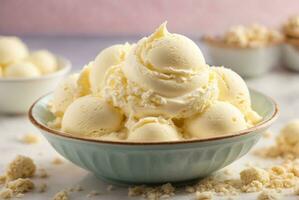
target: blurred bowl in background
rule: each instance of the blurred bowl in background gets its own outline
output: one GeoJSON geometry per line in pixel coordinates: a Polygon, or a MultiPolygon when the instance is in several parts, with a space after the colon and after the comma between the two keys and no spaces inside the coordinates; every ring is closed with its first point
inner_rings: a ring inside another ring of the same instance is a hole
{"type": "Polygon", "coordinates": [[[58,67],[59,69],[55,72],[50,74],[37,77],[27,78],[0,78],[0,113],[9,114],[22,114],[26,113],[34,101],[43,95],[55,89],[59,81],[63,79],[70,70],[71,69],[71,65],[70,61],[66,59],[61,57],[57,57],[58,63],[58,67]]]}
{"type": "Polygon", "coordinates": [[[203,40],[205,45],[205,49],[207,50],[208,56],[211,60],[211,65],[220,66],[224,66],[231,69],[240,75],[244,78],[248,78],[255,77],[262,75],[269,71],[274,67],[279,64],[281,55],[281,44],[275,44],[268,46],[264,47],[250,48],[230,47],[226,45],[205,40],[203,40]]]}
{"type": "Polygon", "coordinates": [[[299,71],[299,41],[298,39],[296,40],[288,40],[283,46],[283,62],[285,66],[286,67],[292,70],[299,71]]]}

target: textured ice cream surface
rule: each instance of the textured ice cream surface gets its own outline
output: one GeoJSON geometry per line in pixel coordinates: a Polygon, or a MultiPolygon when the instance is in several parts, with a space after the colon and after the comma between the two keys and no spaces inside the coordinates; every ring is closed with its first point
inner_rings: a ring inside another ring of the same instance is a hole
{"type": "Polygon", "coordinates": [[[247,86],[245,82],[238,74],[231,70],[227,68],[221,67],[211,67],[212,71],[216,72],[216,77],[218,81],[219,94],[219,98],[217,98],[221,101],[226,101],[232,104],[238,108],[243,113],[245,117],[250,123],[255,124],[259,122],[262,118],[252,109],[251,104],[251,100],[249,91],[247,86]]]}
{"type": "Polygon", "coordinates": [[[46,74],[51,73],[57,70],[57,66],[58,68],[56,57],[50,52],[46,50],[39,50],[37,51],[31,52],[29,55],[28,60],[35,64],[41,72],[42,74],[46,74]]]}
{"type": "Polygon", "coordinates": [[[142,39],[135,45],[133,46],[126,59],[123,65],[121,65],[123,71],[128,80],[134,82],[146,90],[150,90],[164,97],[176,97],[181,96],[207,84],[209,79],[209,71],[202,54],[199,48],[193,41],[182,35],[169,33],[166,28],[166,24],[164,23],[150,36],[142,39]]]}
{"type": "Polygon", "coordinates": [[[120,64],[122,62],[123,62],[127,55],[131,47],[132,46],[128,43],[124,44],[120,44],[111,46],[103,50],[99,53],[95,59],[95,61],[91,64],[90,69],[90,80],[91,88],[93,93],[98,93],[102,90],[104,82],[104,77],[105,73],[109,67],[120,64]]]}
{"type": "Polygon", "coordinates": [[[103,95],[107,100],[112,102],[116,106],[121,108],[125,112],[127,116],[145,117],[146,116],[162,116],[166,118],[182,118],[190,116],[196,113],[201,112],[212,102],[218,98],[218,92],[217,83],[215,77],[211,73],[208,82],[204,87],[200,87],[192,91],[181,96],[171,98],[162,96],[151,90],[147,90],[141,87],[137,84],[127,79],[122,71],[122,68],[118,66],[113,66],[107,71],[105,79],[105,86],[103,95]]]}
{"type": "Polygon", "coordinates": [[[185,130],[191,137],[198,138],[205,138],[218,136],[227,134],[232,133],[246,129],[248,126],[246,121],[243,115],[236,107],[229,103],[220,101],[216,101],[202,113],[200,113],[190,118],[186,119],[185,124],[185,130]]]}
{"type": "Polygon", "coordinates": [[[29,62],[25,61],[21,61],[9,65],[4,68],[4,75],[5,77],[20,78],[25,78],[36,77],[40,75],[41,74],[37,67],[33,64],[29,62]]]}
{"type": "Polygon", "coordinates": [[[79,74],[72,74],[60,83],[59,83],[57,87],[54,91],[53,93],[53,97],[50,104],[50,108],[53,113],[57,116],[62,116],[67,108],[79,95],[78,90],[78,86],[77,82],[78,80],[79,74]]]}
{"type": "Polygon", "coordinates": [[[140,40],[137,44],[133,46],[124,62],[116,66],[110,68],[106,71],[103,95],[106,99],[122,109],[128,115],[132,115],[140,117],[153,116],[162,116],[166,118],[180,118],[190,116],[197,112],[201,112],[209,103],[217,99],[218,93],[216,79],[210,72],[209,67],[205,62],[204,58],[200,50],[194,42],[182,35],[169,33],[166,28],[165,22],[151,35],[140,40]]]}
{"type": "Polygon", "coordinates": [[[150,117],[146,117],[148,118],[143,118],[139,120],[136,124],[133,125],[129,131],[129,134],[127,140],[129,141],[144,142],[148,142],[169,141],[176,141],[181,139],[181,137],[173,124],[169,121],[162,118],[150,117]]]}
{"type": "Polygon", "coordinates": [[[0,65],[7,65],[12,63],[23,59],[28,56],[28,51],[27,47],[20,39],[16,37],[4,36],[0,36],[0,65]]]}
{"type": "Polygon", "coordinates": [[[75,100],[66,110],[62,120],[62,130],[68,133],[79,136],[90,137],[97,137],[110,132],[118,131],[122,127],[123,117],[122,113],[117,109],[99,97],[91,96],[87,96],[81,97],[75,100]]]}

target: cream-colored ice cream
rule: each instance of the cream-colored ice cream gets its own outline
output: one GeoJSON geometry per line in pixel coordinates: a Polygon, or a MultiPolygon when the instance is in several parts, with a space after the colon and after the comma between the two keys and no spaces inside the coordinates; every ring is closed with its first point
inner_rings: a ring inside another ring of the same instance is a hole
{"type": "Polygon", "coordinates": [[[246,84],[241,77],[231,70],[219,67],[209,67],[206,63],[201,51],[194,42],[184,36],[167,32],[165,22],[151,35],[142,39],[133,45],[116,45],[106,48],[75,77],[70,78],[59,87],[54,95],[53,106],[60,115],[55,114],[62,119],[62,130],[68,133],[79,136],[95,137],[100,140],[123,140],[139,142],[154,142],[182,140],[186,138],[205,138],[231,134],[245,129],[259,122],[261,118],[251,107],[250,94],[246,84]]]}
{"type": "Polygon", "coordinates": [[[56,89],[54,90],[53,95],[50,106],[51,111],[57,116],[62,116],[67,108],[74,100],[80,96],[78,92],[78,86],[77,82],[78,80],[79,74],[72,74],[60,83],[58,85],[56,89]]]}
{"type": "Polygon", "coordinates": [[[170,141],[176,141],[181,139],[180,135],[171,121],[168,121],[162,118],[150,117],[146,117],[148,118],[143,118],[139,120],[136,124],[134,124],[130,130],[127,140],[129,141],[144,142],[149,142],[170,141]]]}
{"type": "Polygon", "coordinates": [[[185,131],[193,137],[196,138],[205,138],[218,136],[236,132],[242,130],[246,129],[248,126],[245,119],[243,115],[238,108],[229,103],[220,101],[216,101],[202,113],[186,119],[185,126],[185,131]]]}
{"type": "Polygon", "coordinates": [[[20,78],[27,78],[40,76],[41,73],[35,65],[29,62],[25,61],[21,61],[21,62],[14,63],[9,65],[4,68],[4,75],[5,77],[20,78]]]}
{"type": "Polygon", "coordinates": [[[83,96],[91,94],[91,85],[89,79],[90,81],[90,70],[93,63],[94,62],[90,62],[88,65],[84,66],[80,73],[78,77],[77,83],[78,87],[78,91],[80,94],[80,96],[83,96]]]}
{"type": "Polygon", "coordinates": [[[47,74],[52,73],[57,70],[58,65],[57,64],[57,60],[55,56],[50,52],[46,50],[39,50],[30,53],[28,59],[30,61],[38,67],[42,74],[47,74]]]}
{"type": "Polygon", "coordinates": [[[99,97],[91,96],[88,95],[77,99],[72,103],[70,105],[66,110],[62,120],[62,130],[68,133],[75,135],[87,137],[97,137],[110,132],[118,131],[121,127],[123,120],[123,116],[119,110],[108,103],[99,97]]]}
{"type": "Polygon", "coordinates": [[[26,46],[19,38],[15,37],[4,36],[0,36],[0,65],[7,65],[23,59],[28,56],[28,50],[26,46]]]}
{"type": "Polygon", "coordinates": [[[132,49],[129,53],[124,65],[121,65],[124,73],[127,78],[139,85],[146,90],[150,90],[164,97],[174,97],[181,96],[193,91],[199,87],[205,86],[208,84],[209,76],[208,65],[206,65],[203,55],[197,45],[190,39],[182,35],[169,33],[166,28],[166,23],[163,23],[150,37],[141,39],[132,49]]]}
{"type": "Polygon", "coordinates": [[[167,118],[178,118],[190,116],[203,110],[209,103],[217,98],[218,93],[216,80],[206,64],[201,52],[197,45],[189,39],[181,35],[169,33],[166,28],[166,24],[162,24],[150,37],[141,39],[137,44],[133,46],[124,62],[117,66],[113,66],[107,70],[105,77],[104,97],[113,102],[114,105],[123,109],[127,115],[134,115],[139,117],[152,116],[163,116],[167,118]]]}
{"type": "Polygon", "coordinates": [[[259,122],[262,118],[252,109],[251,104],[251,100],[249,91],[247,86],[243,79],[236,73],[233,71],[227,68],[221,67],[211,67],[212,71],[216,73],[216,76],[218,81],[219,95],[218,99],[221,101],[226,101],[232,104],[238,108],[243,113],[246,118],[251,124],[255,124],[259,122]]]}
{"type": "Polygon", "coordinates": [[[124,44],[120,44],[111,46],[101,51],[95,59],[93,63],[90,67],[90,82],[93,93],[100,93],[103,87],[104,81],[103,82],[105,73],[109,67],[120,64],[122,62],[123,62],[127,55],[131,47],[132,46],[128,43],[124,44]]]}

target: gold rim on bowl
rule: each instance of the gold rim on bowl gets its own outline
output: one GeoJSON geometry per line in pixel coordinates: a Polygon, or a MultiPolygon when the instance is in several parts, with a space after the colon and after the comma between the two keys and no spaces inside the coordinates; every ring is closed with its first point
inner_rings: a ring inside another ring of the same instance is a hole
{"type": "MultiPolygon", "coordinates": [[[[56,136],[60,136],[65,138],[79,140],[87,142],[94,142],[104,144],[128,145],[148,145],[146,146],[155,145],[160,145],[179,144],[183,144],[203,142],[214,141],[218,140],[238,137],[240,136],[249,134],[254,131],[264,128],[268,126],[274,121],[278,118],[279,108],[276,102],[271,98],[266,95],[262,94],[274,105],[274,111],[270,118],[264,121],[263,121],[257,125],[246,129],[229,134],[215,137],[198,139],[188,139],[177,141],[150,142],[138,142],[118,141],[114,141],[102,140],[90,138],[73,136],[67,133],[57,130],[52,129],[41,123],[33,117],[33,109],[38,102],[46,96],[47,96],[51,93],[49,93],[45,95],[36,100],[30,108],[28,114],[28,116],[32,124],[38,128],[56,136]]],[[[261,94],[261,93],[251,89],[250,90],[261,94]]]]}

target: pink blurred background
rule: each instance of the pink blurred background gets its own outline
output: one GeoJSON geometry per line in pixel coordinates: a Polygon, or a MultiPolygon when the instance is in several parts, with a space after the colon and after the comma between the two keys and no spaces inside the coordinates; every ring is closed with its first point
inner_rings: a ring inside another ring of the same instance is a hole
{"type": "Polygon", "coordinates": [[[250,0],[246,1],[234,0],[127,0],[0,0],[0,34],[35,35],[75,35],[100,36],[139,35],[149,33],[162,22],[167,20],[170,31],[182,33],[195,36],[201,34],[212,33],[216,34],[224,30],[229,26],[237,24],[249,24],[254,22],[258,22],[271,26],[277,27],[291,15],[299,14],[299,4],[298,0],[250,0]]]}

